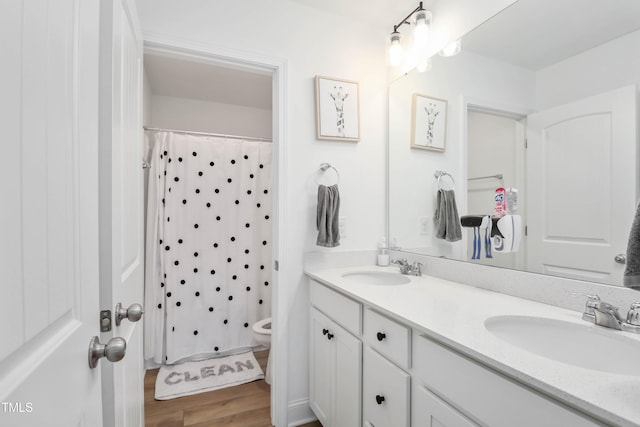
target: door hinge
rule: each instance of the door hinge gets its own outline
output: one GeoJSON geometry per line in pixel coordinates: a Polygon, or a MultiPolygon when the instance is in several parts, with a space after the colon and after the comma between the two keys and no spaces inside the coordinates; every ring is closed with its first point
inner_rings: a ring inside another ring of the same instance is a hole
{"type": "Polygon", "coordinates": [[[525,141],[525,149],[529,148],[528,147],[528,139],[525,139],[524,143],[525,141]]]}
{"type": "Polygon", "coordinates": [[[524,235],[527,236],[528,234],[528,226],[525,226],[524,229],[524,235]]]}
{"type": "Polygon", "coordinates": [[[279,271],[279,264],[278,260],[274,260],[274,267],[275,271],[279,271]]]}
{"type": "Polygon", "coordinates": [[[100,331],[103,332],[108,332],[112,330],[112,321],[111,310],[102,310],[100,313],[100,331]]]}

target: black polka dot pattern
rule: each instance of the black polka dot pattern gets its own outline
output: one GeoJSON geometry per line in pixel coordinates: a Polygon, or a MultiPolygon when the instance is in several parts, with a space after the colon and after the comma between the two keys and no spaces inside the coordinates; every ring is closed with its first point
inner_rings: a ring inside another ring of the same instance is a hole
{"type": "Polygon", "coordinates": [[[252,324],[271,315],[271,271],[263,266],[271,262],[272,250],[271,221],[271,144],[175,134],[169,138],[156,140],[152,161],[149,194],[156,194],[158,217],[161,221],[155,241],[158,245],[158,256],[162,258],[154,296],[157,327],[174,333],[166,334],[166,363],[174,363],[181,358],[205,352],[222,352],[253,345],[252,324]]]}

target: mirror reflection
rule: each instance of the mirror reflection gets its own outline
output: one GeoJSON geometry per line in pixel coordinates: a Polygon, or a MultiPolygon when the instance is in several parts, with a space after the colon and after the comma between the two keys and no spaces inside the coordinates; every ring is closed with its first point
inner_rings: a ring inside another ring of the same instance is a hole
{"type": "Polygon", "coordinates": [[[433,56],[429,72],[412,71],[391,83],[389,114],[389,236],[391,245],[404,251],[621,286],[627,240],[638,196],[637,97],[640,74],[640,57],[635,53],[640,43],[640,2],[629,0],[602,2],[595,0],[520,0],[462,38],[462,52],[454,57],[433,56]],[[416,128],[423,121],[414,99],[441,99],[446,106],[442,151],[415,148],[416,128]],[[439,211],[438,189],[452,190],[462,230],[460,240],[446,238],[441,231],[448,210],[439,211]]]}

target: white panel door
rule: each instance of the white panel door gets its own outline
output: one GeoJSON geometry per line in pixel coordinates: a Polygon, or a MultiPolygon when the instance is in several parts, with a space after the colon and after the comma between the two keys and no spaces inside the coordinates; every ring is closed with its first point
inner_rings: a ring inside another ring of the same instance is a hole
{"type": "Polygon", "coordinates": [[[1,292],[0,307],[0,426],[102,426],[100,369],[90,369],[88,362],[89,339],[99,334],[98,153],[98,98],[99,0],[5,0],[0,3],[0,116],[2,120],[2,166],[0,170],[1,225],[0,251],[1,292]]]}
{"type": "MultiPolygon", "coordinates": [[[[144,249],[143,244],[143,191],[141,103],[142,43],[133,0],[102,1],[101,18],[101,33],[100,148],[101,275],[101,308],[114,311],[118,302],[127,309],[131,304],[143,304],[144,249]]],[[[142,321],[134,322],[124,319],[119,326],[113,321],[113,331],[103,334],[105,340],[112,336],[119,336],[127,340],[127,355],[119,364],[103,364],[103,409],[105,426],[140,426],[144,424],[143,408],[144,396],[143,385],[144,369],[143,364],[142,321]]]]}
{"type": "Polygon", "coordinates": [[[636,87],[629,86],[533,114],[528,117],[527,187],[528,191],[527,223],[528,227],[527,260],[529,271],[617,285],[621,285],[624,266],[614,260],[617,254],[625,254],[628,235],[635,210],[637,186],[636,162],[637,158],[636,87]]]}

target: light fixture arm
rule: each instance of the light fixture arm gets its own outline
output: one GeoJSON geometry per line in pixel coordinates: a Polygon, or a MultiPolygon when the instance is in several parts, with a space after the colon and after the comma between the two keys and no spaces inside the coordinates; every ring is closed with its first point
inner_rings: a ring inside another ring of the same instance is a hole
{"type": "Polygon", "coordinates": [[[425,10],[423,7],[423,3],[424,2],[420,1],[418,7],[417,7],[399,23],[398,24],[393,26],[394,30],[393,33],[397,33],[399,31],[397,31],[400,26],[404,24],[409,24],[408,20],[417,12],[420,11],[425,10]]]}

